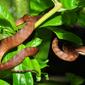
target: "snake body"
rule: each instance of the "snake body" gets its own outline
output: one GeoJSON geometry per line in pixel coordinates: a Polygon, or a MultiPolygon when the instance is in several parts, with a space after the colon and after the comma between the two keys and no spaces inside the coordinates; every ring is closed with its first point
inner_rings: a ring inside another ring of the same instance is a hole
{"type": "MultiPolygon", "coordinates": [[[[22,43],[31,35],[34,30],[34,25],[37,19],[37,17],[25,16],[21,18],[17,21],[16,20],[16,25],[19,25],[25,22],[26,24],[24,28],[23,28],[14,35],[5,39],[0,42],[0,61],[1,61],[4,54],[9,50],[17,46],[22,43]]],[[[65,61],[69,61],[70,62],[75,61],[78,57],[78,55],[83,53],[85,56],[85,47],[80,47],[73,50],[68,49],[70,48],[64,47],[64,48],[63,52],[59,47],[58,44],[58,40],[56,37],[52,42],[52,49],[56,56],[65,61]]],[[[38,49],[34,47],[29,47],[31,48],[26,48],[21,51],[15,56],[10,60],[5,63],[1,63],[0,66],[0,71],[3,70],[7,70],[12,68],[18,65],[23,61],[26,56],[32,56],[36,54],[38,50],[38,49]]]]}
{"type": "MultiPolygon", "coordinates": [[[[26,24],[24,28],[23,28],[14,35],[5,39],[0,42],[0,60],[1,60],[4,54],[9,50],[17,46],[22,43],[31,35],[34,30],[34,24],[36,20],[35,18],[30,17],[28,22],[26,22],[26,24]]],[[[22,23],[19,23],[22,18],[18,21],[17,20],[17,25],[22,23]]],[[[24,22],[23,20],[22,24],[24,22]]]]}
{"type": "Polygon", "coordinates": [[[25,57],[30,56],[32,56],[36,54],[38,50],[38,49],[34,47],[29,47],[31,48],[26,48],[21,51],[15,56],[10,60],[8,62],[0,64],[0,71],[5,70],[11,69],[16,66],[20,64],[25,58],[25,57]]]}
{"type": "Polygon", "coordinates": [[[70,62],[75,61],[78,57],[79,54],[74,50],[70,50],[67,48],[65,48],[63,52],[58,46],[58,39],[56,37],[52,42],[52,46],[53,52],[54,52],[56,56],[65,61],[69,61],[70,62]]]}
{"type": "MultiPolygon", "coordinates": [[[[5,39],[1,41],[0,46],[0,59],[2,59],[3,55],[9,50],[15,47],[23,42],[31,35],[34,30],[34,26],[36,19],[35,17],[28,17],[26,18],[26,16],[23,17],[20,19],[19,18],[19,22],[18,20],[16,24],[19,25],[23,23],[24,22],[26,22],[26,24],[24,28],[23,28],[14,35],[5,39]],[[25,17],[25,19],[23,19],[24,17],[25,17]]],[[[11,69],[12,68],[16,66],[22,62],[26,56],[32,56],[36,54],[38,50],[37,48],[29,47],[31,48],[26,48],[24,49],[10,60],[5,63],[1,63],[0,66],[0,71],[3,70],[11,69]]]]}

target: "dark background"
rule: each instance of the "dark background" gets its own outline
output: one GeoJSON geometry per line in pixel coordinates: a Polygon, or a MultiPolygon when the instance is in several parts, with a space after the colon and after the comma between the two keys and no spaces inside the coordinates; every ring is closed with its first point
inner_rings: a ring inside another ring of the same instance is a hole
{"type": "MultiPolygon", "coordinates": [[[[72,62],[70,62],[64,61],[58,58],[53,52],[51,48],[50,47],[49,58],[49,64],[48,62],[49,67],[46,68],[46,70],[50,75],[54,75],[55,77],[55,75],[60,76],[64,76],[65,74],[71,72],[69,73],[73,73],[85,78],[85,68],[84,70],[85,66],[85,56],[81,56],[81,54],[79,57],[76,61],[72,62]]],[[[85,46],[85,29],[83,26],[82,28],[74,26],[75,27],[71,28],[71,31],[77,35],[82,38],[84,44],[85,46]]]]}

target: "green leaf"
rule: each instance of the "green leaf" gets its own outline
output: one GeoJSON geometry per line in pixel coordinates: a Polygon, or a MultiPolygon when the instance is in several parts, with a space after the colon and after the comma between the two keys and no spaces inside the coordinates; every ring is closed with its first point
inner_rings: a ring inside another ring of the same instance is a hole
{"type": "Polygon", "coordinates": [[[33,15],[37,15],[43,11],[49,8],[50,6],[51,8],[53,4],[51,0],[30,0],[30,14],[33,15]]]}
{"type": "Polygon", "coordinates": [[[13,35],[15,32],[16,29],[17,31],[16,27],[15,22],[12,16],[9,12],[7,8],[6,9],[5,5],[0,3],[0,31],[1,37],[0,35],[0,40],[13,35]]]}
{"type": "Polygon", "coordinates": [[[12,7],[14,10],[13,9],[13,14],[15,17],[15,19],[19,19],[20,18],[26,14],[28,14],[29,10],[29,1],[27,0],[13,0],[12,3],[12,7]]]}
{"type": "Polygon", "coordinates": [[[69,10],[73,9],[77,7],[79,2],[78,0],[60,0],[60,1],[63,5],[64,8],[68,10],[69,10]]]}
{"type": "Polygon", "coordinates": [[[47,60],[41,60],[40,65],[41,70],[42,69],[48,66],[47,63],[49,62],[48,58],[47,60]]]}
{"type": "Polygon", "coordinates": [[[18,74],[18,73],[13,75],[13,85],[33,85],[33,81],[32,76],[30,72],[22,74],[18,74]]]}
{"type": "Polygon", "coordinates": [[[71,73],[67,73],[66,76],[66,77],[69,81],[71,85],[80,85],[84,83],[85,79],[81,78],[81,77],[71,73]]]}
{"type": "Polygon", "coordinates": [[[11,85],[5,81],[0,79],[0,85],[11,85]]]}
{"type": "Polygon", "coordinates": [[[85,7],[85,2],[84,4],[85,0],[79,0],[79,6],[81,7],[85,7]]]}
{"type": "Polygon", "coordinates": [[[13,51],[8,53],[4,56],[2,63],[3,62],[4,63],[11,59],[13,57],[17,54],[17,51],[13,51]]]}
{"type": "Polygon", "coordinates": [[[84,27],[85,25],[85,9],[84,9],[80,11],[78,18],[78,23],[79,25],[84,27]]]}
{"type": "Polygon", "coordinates": [[[33,70],[35,70],[37,73],[36,77],[38,82],[39,81],[41,80],[41,71],[40,66],[37,60],[36,59],[32,59],[31,62],[32,62],[33,70]]]}
{"type": "MultiPolygon", "coordinates": [[[[22,74],[18,73],[14,73],[13,76],[13,85],[33,85],[33,80],[31,72],[27,72],[22,74]],[[23,81],[24,81],[24,82],[23,83],[23,81]]],[[[31,62],[29,58],[27,58],[23,61],[24,62],[14,68],[14,70],[32,70],[33,68],[31,64],[31,62]]],[[[18,46],[18,50],[16,51],[11,52],[7,53],[8,54],[4,57],[3,62],[6,62],[13,57],[19,52],[26,47],[25,46],[25,45],[22,44],[18,46]]]]}
{"type": "Polygon", "coordinates": [[[74,34],[70,32],[66,31],[62,29],[54,28],[55,29],[51,28],[50,28],[57,36],[60,40],[61,39],[69,41],[77,44],[78,45],[82,45],[83,43],[81,39],[81,38],[74,34]]]}
{"type": "Polygon", "coordinates": [[[62,13],[62,20],[63,24],[68,25],[74,25],[77,21],[78,17],[78,13],[74,10],[68,10],[70,11],[66,11],[62,13]]]}
{"type": "Polygon", "coordinates": [[[39,51],[35,56],[35,57],[39,63],[40,64],[40,68],[43,68],[47,66],[48,58],[49,51],[51,39],[51,33],[48,29],[44,28],[42,29],[38,29],[35,36],[40,37],[43,41],[39,47],[39,51]]]}
{"type": "MultiPolygon", "coordinates": [[[[33,80],[32,73],[31,72],[27,72],[22,74],[18,73],[14,73],[13,76],[13,85],[33,85],[33,80]]],[[[33,68],[31,64],[31,62],[29,58],[25,58],[25,60],[19,65],[14,68],[14,70],[32,70],[33,68]]],[[[18,52],[25,48],[25,45],[21,44],[22,45],[18,46],[18,52]]]]}
{"type": "Polygon", "coordinates": [[[27,47],[23,44],[22,44],[17,47],[17,51],[19,52],[25,48],[27,47]]]}
{"type": "Polygon", "coordinates": [[[33,39],[25,45],[27,46],[25,47],[35,47],[39,46],[42,42],[42,39],[41,39],[37,37],[33,39]]]}
{"type": "MultiPolygon", "coordinates": [[[[14,73],[13,76],[13,85],[35,85],[33,84],[33,80],[32,73],[31,72],[27,72],[22,74],[18,73],[14,73]]],[[[23,63],[15,67],[14,70],[32,70],[32,67],[31,62],[29,58],[26,58],[23,62],[23,63]]]]}
{"type": "Polygon", "coordinates": [[[39,27],[43,27],[52,26],[57,26],[62,25],[62,19],[61,15],[57,16],[58,15],[55,15],[51,18],[50,18],[46,21],[39,27]]]}
{"type": "MultiPolygon", "coordinates": [[[[6,8],[4,4],[0,4],[0,20],[2,20],[8,23],[9,25],[7,26],[12,27],[10,28],[16,30],[16,27],[15,22],[12,16],[9,12],[7,8],[6,8]]],[[[3,24],[5,24],[4,22],[3,24]]]]}
{"type": "Polygon", "coordinates": [[[0,0],[0,4],[3,3],[6,8],[10,11],[10,4],[9,0],[0,0]],[[8,4],[8,2],[9,2],[9,3],[8,4]]]}

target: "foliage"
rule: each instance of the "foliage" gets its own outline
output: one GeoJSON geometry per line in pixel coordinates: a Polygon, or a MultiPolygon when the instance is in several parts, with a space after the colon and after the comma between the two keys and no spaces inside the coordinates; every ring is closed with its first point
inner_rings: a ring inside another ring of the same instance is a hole
{"type": "MultiPolygon", "coordinates": [[[[27,42],[24,44],[22,43],[21,45],[16,48],[18,49],[13,49],[13,50],[8,52],[4,57],[3,62],[5,62],[18,53],[20,50],[30,46],[33,47],[38,47],[40,51],[38,53],[33,60],[27,57],[22,63],[14,68],[14,70],[26,70],[26,69],[34,71],[37,79],[39,81],[41,80],[41,76],[42,72],[41,70],[46,67],[49,60],[48,59],[49,51],[52,35],[53,32],[59,39],[70,41],[79,45],[82,45],[82,39],[78,36],[73,33],[70,32],[63,29],[62,25],[68,26],[72,26],[76,25],[85,26],[84,20],[85,18],[85,7],[84,0],[59,0],[59,2],[63,5],[57,10],[55,10],[58,7],[57,0],[21,0],[3,0],[3,4],[1,1],[0,4],[0,40],[4,39],[5,38],[13,35],[19,30],[17,26],[16,28],[15,21],[15,20],[22,17],[23,15],[28,14],[34,16],[40,16],[44,17],[43,15],[47,14],[47,16],[46,15],[43,22],[42,20],[37,23],[40,23],[38,26],[37,26],[34,37],[31,38],[33,39],[29,42],[27,42]],[[52,10],[52,11],[49,15],[49,13],[52,10]],[[6,6],[4,5],[5,3],[6,5],[6,6]],[[54,3],[55,1],[56,3],[54,3]],[[57,3],[57,7],[56,6],[57,3]],[[53,8],[53,10],[51,9],[53,8]],[[48,16],[48,18],[46,17],[48,16]]],[[[32,72],[29,72],[21,74],[17,73],[14,73],[12,74],[13,78],[13,85],[34,85],[33,74],[32,72]]],[[[2,80],[0,80],[1,85],[4,83],[4,85],[9,85],[9,84],[2,80]]],[[[3,74],[4,76],[7,74],[3,74]]],[[[36,26],[36,23],[35,24],[36,26]]]]}

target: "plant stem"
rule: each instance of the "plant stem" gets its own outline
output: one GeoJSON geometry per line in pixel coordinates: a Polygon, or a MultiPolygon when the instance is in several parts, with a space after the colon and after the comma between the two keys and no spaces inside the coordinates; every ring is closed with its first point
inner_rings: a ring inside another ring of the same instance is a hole
{"type": "Polygon", "coordinates": [[[35,24],[35,28],[37,28],[39,26],[46,20],[54,14],[59,10],[62,8],[62,4],[58,2],[55,4],[54,2],[55,5],[51,10],[40,18],[35,24]]]}

